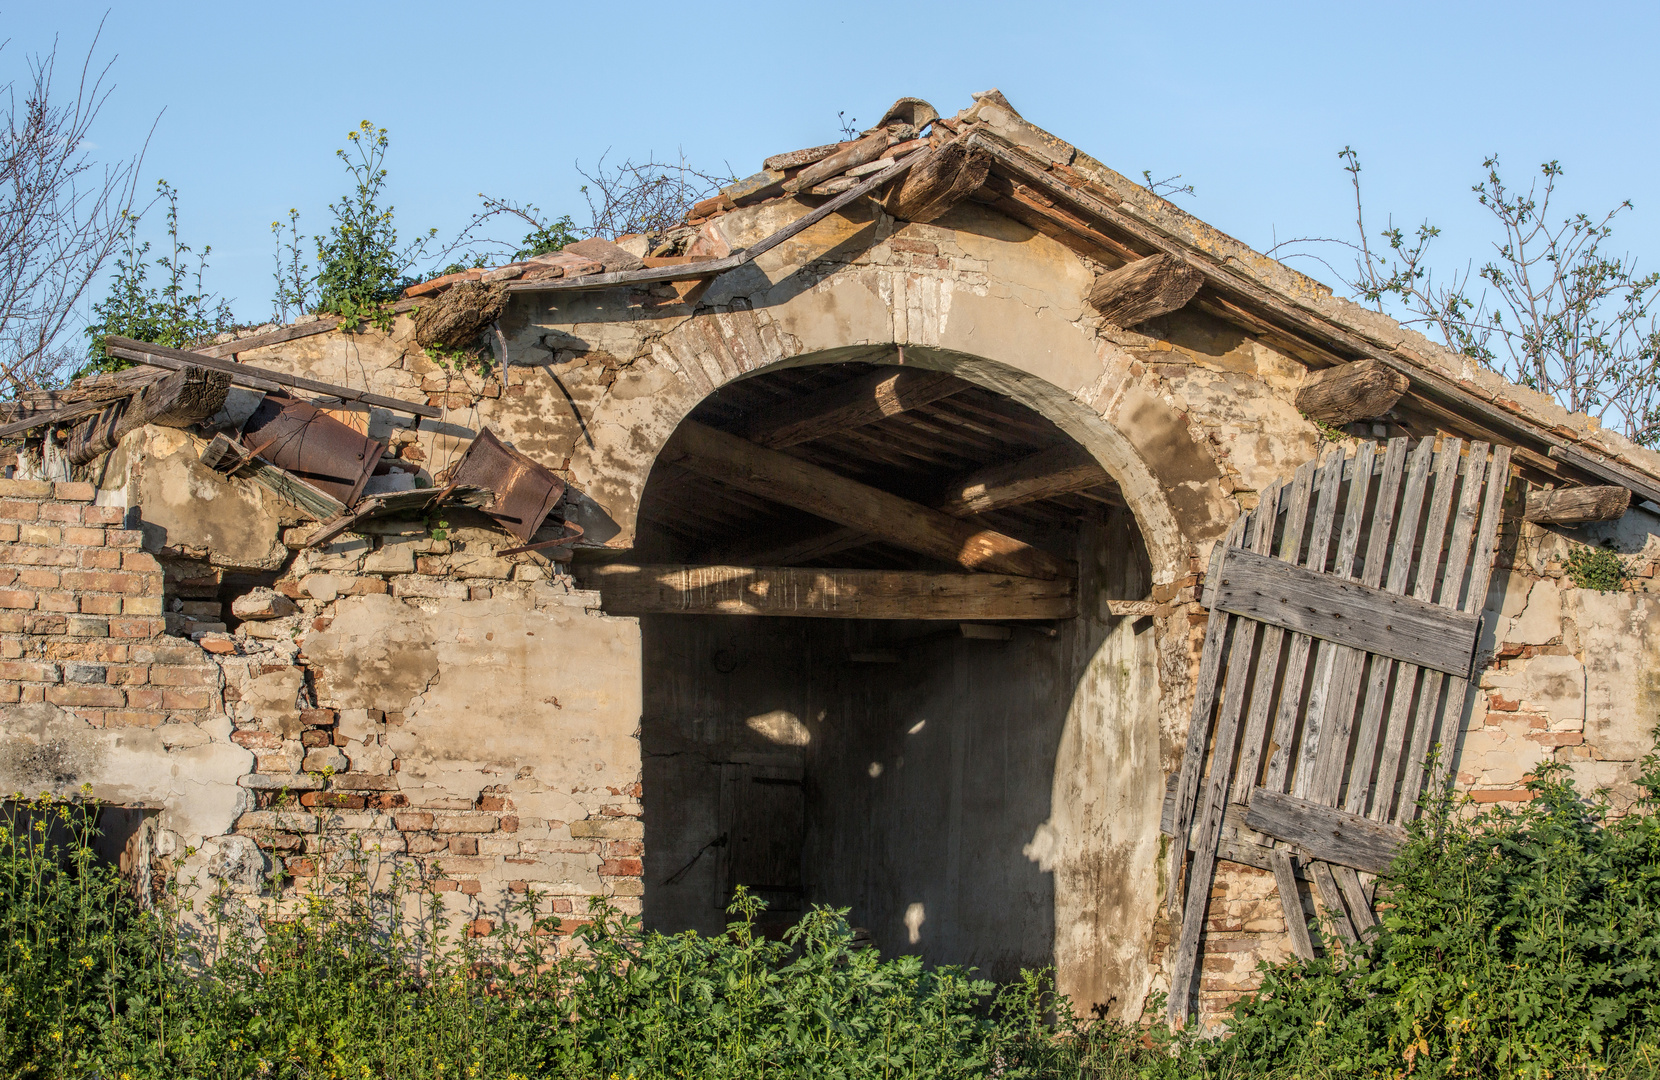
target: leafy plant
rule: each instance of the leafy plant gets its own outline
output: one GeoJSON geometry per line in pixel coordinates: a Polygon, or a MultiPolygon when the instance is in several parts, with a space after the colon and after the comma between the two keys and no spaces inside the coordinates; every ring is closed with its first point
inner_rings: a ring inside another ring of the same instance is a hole
{"type": "Polygon", "coordinates": [[[141,215],[125,213],[126,230],[121,251],[116,256],[114,281],[106,298],[91,305],[95,320],[86,330],[88,361],[77,374],[131,368],[132,362],[108,356],[104,350],[104,337],[111,334],[183,349],[235,325],[228,302],[207,292],[203,282],[212,246],[204,246],[199,253],[179,239],[178,191],[165,180],[159,180],[153,206],[165,203],[166,253],[150,262],[151,243],[137,241],[141,215]],[[161,270],[159,287],[148,280],[151,265],[161,270]]]}
{"type": "Polygon", "coordinates": [[[436,228],[400,247],[394,220],[394,206],[384,205],[387,171],[384,164],[389,142],[388,132],[366,120],[346,136],[351,147],[335,151],[352,181],[353,191],[329,206],[334,220],[326,236],[316,236],[318,270],[314,278],[306,279],[298,252],[298,212],[290,210],[286,251],[282,237],[283,224],[272,223],[278,242],[275,306],[282,314],[314,302],[317,312],[339,315],[348,324],[382,316],[379,309],[413,282],[409,272],[426,254],[436,228]]]}
{"type": "Polygon", "coordinates": [[[1618,591],[1630,575],[1630,571],[1622,559],[1613,550],[1597,547],[1574,547],[1564,560],[1564,568],[1576,588],[1593,589],[1603,592],[1618,591]]]}

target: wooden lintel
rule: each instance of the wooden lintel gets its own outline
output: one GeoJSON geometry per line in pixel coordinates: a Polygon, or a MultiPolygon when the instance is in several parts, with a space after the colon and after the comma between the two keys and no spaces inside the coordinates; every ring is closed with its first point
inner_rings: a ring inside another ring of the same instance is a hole
{"type": "Polygon", "coordinates": [[[899,546],[982,572],[1046,578],[1071,578],[1071,569],[1055,556],[997,531],[951,517],[939,511],[839,475],[827,469],[688,419],[683,422],[660,456],[663,461],[676,462],[717,481],[850,527],[874,534],[899,546]]]}
{"type": "Polygon", "coordinates": [[[1296,846],[1311,858],[1372,873],[1381,873],[1387,870],[1396,852],[1406,839],[1406,831],[1398,826],[1379,823],[1365,817],[1257,786],[1252,792],[1245,820],[1249,828],[1296,846]]]}
{"type": "Polygon", "coordinates": [[[1152,318],[1178,310],[1191,300],[1203,282],[1203,274],[1177,258],[1160,254],[1137,260],[1104,274],[1096,280],[1087,297],[1089,303],[1108,321],[1122,327],[1131,327],[1152,318]]]}
{"type": "Polygon", "coordinates": [[[801,444],[852,428],[860,427],[932,402],[968,388],[970,384],[943,372],[914,368],[885,368],[816,394],[784,402],[745,417],[742,434],[751,442],[775,449],[801,444]]]}
{"type": "Polygon", "coordinates": [[[1403,374],[1374,359],[1369,358],[1314,372],[1297,392],[1295,402],[1298,409],[1313,420],[1339,426],[1380,416],[1389,411],[1409,388],[1410,380],[1403,374]]]}
{"type": "Polygon", "coordinates": [[[1073,582],[989,574],[936,574],[896,571],[763,567],[604,564],[583,572],[585,585],[599,589],[605,611],[612,614],[719,614],[871,619],[968,620],[1044,620],[1070,618],[1076,614],[1073,582]]]}
{"type": "Polygon", "coordinates": [[[1528,495],[1523,518],[1527,522],[1545,524],[1572,524],[1588,522],[1615,520],[1621,517],[1629,507],[1631,491],[1624,486],[1592,486],[1531,491],[1528,495]]]}

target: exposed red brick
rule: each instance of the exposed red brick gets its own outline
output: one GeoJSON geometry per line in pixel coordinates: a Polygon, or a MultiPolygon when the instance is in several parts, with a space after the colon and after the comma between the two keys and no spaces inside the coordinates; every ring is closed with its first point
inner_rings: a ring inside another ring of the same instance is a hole
{"type": "Polygon", "coordinates": [[[64,528],[63,537],[63,542],[69,545],[83,547],[100,547],[104,545],[105,534],[103,528],[89,527],[64,528]]]}
{"type": "Polygon", "coordinates": [[[1469,797],[1477,803],[1516,802],[1533,801],[1534,793],[1526,790],[1508,789],[1497,790],[1493,789],[1470,790],[1469,797]]]}
{"type": "Polygon", "coordinates": [[[16,521],[32,522],[38,520],[40,505],[34,502],[14,500],[0,500],[0,517],[16,521]]]}
{"type": "Polygon", "coordinates": [[[93,707],[119,707],[126,704],[126,697],[123,691],[115,687],[91,685],[59,685],[47,687],[46,700],[54,705],[70,707],[84,706],[93,707]]]}
{"type": "Polygon", "coordinates": [[[464,837],[452,837],[449,841],[449,850],[452,854],[468,856],[474,856],[478,854],[478,842],[476,836],[468,836],[464,837]]]}
{"type": "Polygon", "coordinates": [[[0,591],[0,608],[19,610],[33,610],[36,605],[36,595],[33,591],[13,590],[0,591]]]}
{"type": "Polygon", "coordinates": [[[393,820],[395,828],[401,831],[419,831],[431,829],[434,823],[434,815],[429,812],[412,812],[394,815],[393,820]]]}
{"type": "Polygon", "coordinates": [[[153,685],[183,687],[200,687],[216,685],[218,678],[218,669],[211,667],[194,667],[163,665],[157,665],[152,669],[150,681],[153,685]]]}
{"type": "Polygon", "coordinates": [[[81,596],[81,609],[84,614],[119,615],[121,611],[121,598],[117,596],[81,596]]]}
{"type": "Polygon", "coordinates": [[[23,662],[0,662],[0,679],[11,681],[40,682],[57,682],[60,677],[59,668],[54,664],[46,664],[23,662]]]}
{"type": "Polygon", "coordinates": [[[109,506],[87,506],[83,512],[83,522],[89,525],[108,525],[119,524],[124,521],[126,512],[124,508],[109,506]]]}
{"type": "Polygon", "coordinates": [[[82,507],[78,505],[65,505],[48,503],[41,506],[37,521],[79,525],[82,520],[82,507]]]}
{"type": "Polygon", "coordinates": [[[54,498],[65,501],[76,502],[90,502],[96,497],[96,489],[93,484],[85,482],[56,482],[53,491],[54,498]]]}
{"type": "Polygon", "coordinates": [[[600,866],[600,872],[602,876],[623,877],[638,877],[643,875],[643,861],[638,858],[624,858],[620,859],[605,859],[600,866]]]}
{"type": "Polygon", "coordinates": [[[157,711],[128,709],[122,710],[111,709],[105,712],[106,726],[127,726],[153,728],[159,726],[165,718],[165,714],[157,711]]]}
{"type": "Polygon", "coordinates": [[[318,807],[359,810],[365,808],[366,800],[364,796],[327,791],[304,792],[300,797],[300,804],[307,807],[318,807]]]}
{"type": "Polygon", "coordinates": [[[168,709],[192,710],[207,709],[213,705],[214,695],[206,690],[192,689],[194,690],[171,690],[163,692],[163,706],[168,709]]]}

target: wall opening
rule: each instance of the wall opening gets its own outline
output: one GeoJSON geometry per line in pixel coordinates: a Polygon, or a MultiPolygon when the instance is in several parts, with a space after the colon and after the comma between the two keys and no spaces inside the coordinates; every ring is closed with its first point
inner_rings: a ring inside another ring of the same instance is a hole
{"type": "MultiPolygon", "coordinates": [[[[885,953],[917,953],[929,962],[972,965],[991,978],[1011,978],[1022,967],[1090,960],[1072,943],[1084,893],[1086,922],[1115,878],[1107,829],[1071,805],[1080,790],[1112,785],[1099,761],[1123,752],[1111,733],[1157,710],[1151,622],[1108,602],[1142,600],[1152,585],[1145,544],[1112,479],[1048,419],[1004,396],[941,374],[912,398],[893,386],[888,408],[818,429],[812,420],[896,369],[863,364],[829,364],[766,372],[725,386],[689,418],[1021,541],[1076,568],[1076,614],[1062,618],[978,618],[971,609],[908,619],[904,606],[883,605],[881,619],[642,612],[645,924],[654,930],[719,932],[733,887],[742,883],[768,901],[765,929],[780,932],[810,904],[841,906],[885,953]],[[980,493],[971,510],[961,504],[969,488],[980,493]],[[773,434],[793,423],[798,442],[773,434]]],[[[946,559],[713,478],[683,457],[665,453],[653,471],[642,502],[633,564],[839,568],[917,573],[966,572],[946,559]]]]}

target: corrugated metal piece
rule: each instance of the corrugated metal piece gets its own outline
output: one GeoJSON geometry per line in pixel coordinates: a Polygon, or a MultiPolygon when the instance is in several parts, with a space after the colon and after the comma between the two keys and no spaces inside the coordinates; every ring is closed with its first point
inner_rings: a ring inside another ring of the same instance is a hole
{"type": "Polygon", "coordinates": [[[348,505],[354,504],[381,457],[385,444],[349,427],[306,402],[283,395],[269,394],[252,414],[241,433],[241,443],[252,452],[348,505]]]}
{"type": "Polygon", "coordinates": [[[481,487],[496,493],[495,501],[483,508],[486,513],[527,544],[564,493],[565,485],[552,471],[503,443],[486,427],[479,434],[448,478],[448,483],[481,487]]]}

